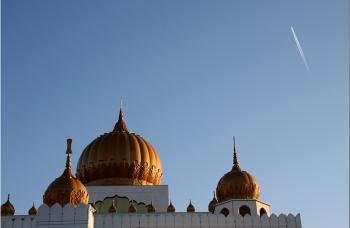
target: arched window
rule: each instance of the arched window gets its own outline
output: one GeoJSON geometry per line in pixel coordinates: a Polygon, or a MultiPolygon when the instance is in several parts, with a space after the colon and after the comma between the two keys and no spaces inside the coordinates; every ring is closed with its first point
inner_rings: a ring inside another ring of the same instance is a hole
{"type": "Polygon", "coordinates": [[[230,212],[229,211],[227,208],[222,208],[220,212],[222,214],[226,217],[227,217],[230,212]]]}
{"type": "Polygon", "coordinates": [[[266,215],[266,210],[263,208],[261,208],[259,212],[260,212],[260,216],[264,215],[265,213],[266,215]]]}
{"type": "Polygon", "coordinates": [[[239,214],[244,217],[246,214],[252,215],[251,214],[251,212],[249,207],[245,205],[244,205],[240,207],[239,210],[239,214]]]}

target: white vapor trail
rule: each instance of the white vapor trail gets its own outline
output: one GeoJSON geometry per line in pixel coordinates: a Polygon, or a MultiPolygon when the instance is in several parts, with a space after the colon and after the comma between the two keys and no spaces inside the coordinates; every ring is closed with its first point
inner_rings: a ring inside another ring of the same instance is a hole
{"type": "Polygon", "coordinates": [[[293,28],[293,26],[291,26],[291,30],[293,34],[295,42],[299,51],[301,57],[307,70],[309,70],[309,67],[307,62],[303,51],[297,36],[293,28]]]}

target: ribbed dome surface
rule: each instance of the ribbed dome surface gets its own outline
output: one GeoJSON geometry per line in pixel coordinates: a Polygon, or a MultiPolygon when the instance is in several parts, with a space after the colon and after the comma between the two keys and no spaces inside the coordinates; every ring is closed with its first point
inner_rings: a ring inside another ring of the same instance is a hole
{"type": "Polygon", "coordinates": [[[259,185],[255,179],[252,175],[245,171],[238,171],[234,169],[224,175],[220,180],[217,186],[216,194],[219,202],[222,202],[231,199],[255,199],[259,200],[260,196],[260,192],[259,185]]]}
{"type": "Polygon", "coordinates": [[[156,151],[151,144],[135,133],[129,133],[123,118],[122,110],[120,110],[118,122],[116,124],[113,131],[100,136],[91,142],[84,150],[78,162],[77,171],[77,176],[84,184],[91,185],[157,185],[161,184],[162,174],[162,168],[161,161],[156,151]]]}

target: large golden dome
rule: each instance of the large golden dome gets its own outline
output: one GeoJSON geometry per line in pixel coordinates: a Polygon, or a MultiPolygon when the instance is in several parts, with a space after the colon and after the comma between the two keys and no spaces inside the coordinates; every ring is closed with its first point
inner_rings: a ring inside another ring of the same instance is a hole
{"type": "Polygon", "coordinates": [[[221,202],[232,199],[253,199],[260,200],[260,188],[258,183],[254,177],[247,172],[240,169],[237,157],[237,152],[236,145],[234,142],[234,158],[232,170],[225,174],[219,181],[216,190],[216,194],[218,202],[221,202]]]}
{"type": "Polygon", "coordinates": [[[84,150],[79,159],[77,169],[77,176],[84,184],[88,185],[157,185],[161,184],[162,176],[162,168],[161,161],[156,151],[151,144],[135,133],[130,133],[123,118],[123,113],[121,107],[118,120],[112,132],[106,133],[98,137],[89,144],[84,150]]]}
{"type": "Polygon", "coordinates": [[[71,203],[75,208],[79,203],[88,204],[88,192],[84,185],[82,184],[80,180],[76,178],[72,172],[71,167],[71,146],[72,140],[67,138],[67,157],[66,166],[64,171],[62,175],[54,180],[48,187],[44,194],[43,201],[46,204],[50,207],[56,203],[59,203],[62,207],[69,203],[71,203]]]}

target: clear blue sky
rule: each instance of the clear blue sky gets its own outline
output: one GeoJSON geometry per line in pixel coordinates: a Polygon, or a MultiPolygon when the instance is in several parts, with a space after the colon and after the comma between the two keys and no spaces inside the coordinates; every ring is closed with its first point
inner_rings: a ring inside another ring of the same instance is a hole
{"type": "Polygon", "coordinates": [[[190,198],[198,211],[205,211],[218,181],[232,166],[232,136],[236,135],[241,167],[255,176],[261,186],[261,200],[270,204],[273,213],[301,213],[303,226],[310,228],[348,227],[349,199],[348,148],[348,93],[348,49],[348,4],[346,0],[240,1],[92,1],[88,0],[32,1],[2,0],[2,105],[1,202],[5,201],[7,193],[11,193],[17,214],[26,213],[33,201],[40,206],[45,189],[64,170],[66,137],[73,137],[73,168],[86,144],[102,133],[111,131],[117,118],[120,97],[123,96],[125,118],[131,131],[138,133],[153,144],[162,159],[164,176],[163,183],[169,185],[170,197],[178,210],[184,211],[190,198]],[[291,25],[298,36],[311,70],[305,68],[290,30],[291,25]]]}

